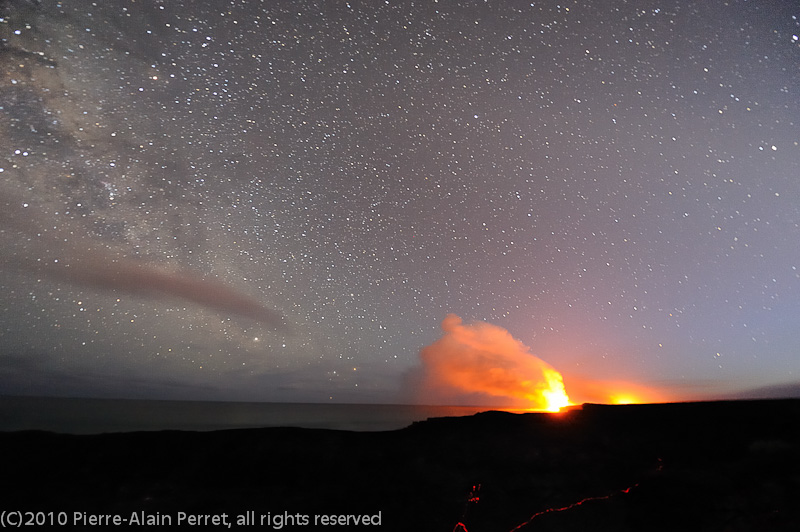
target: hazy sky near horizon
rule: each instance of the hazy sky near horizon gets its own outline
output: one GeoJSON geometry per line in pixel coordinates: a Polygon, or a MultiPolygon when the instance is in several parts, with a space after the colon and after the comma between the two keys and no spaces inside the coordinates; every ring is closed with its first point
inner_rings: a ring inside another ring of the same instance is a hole
{"type": "Polygon", "coordinates": [[[733,392],[800,381],[800,7],[794,1],[544,2],[104,1],[0,2],[0,209],[0,394],[299,401],[395,402],[413,399],[413,374],[420,366],[420,350],[440,338],[442,320],[449,314],[503,328],[572,383],[625,382],[662,391],[664,399],[721,397],[733,392]]]}

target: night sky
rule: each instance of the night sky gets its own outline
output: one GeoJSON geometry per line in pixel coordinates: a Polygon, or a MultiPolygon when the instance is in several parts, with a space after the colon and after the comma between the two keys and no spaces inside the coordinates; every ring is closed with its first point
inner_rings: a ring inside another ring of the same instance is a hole
{"type": "Polygon", "coordinates": [[[800,9],[795,1],[491,1],[108,1],[4,0],[0,27],[0,394],[273,401],[413,402],[421,349],[439,340],[447,314],[503,329],[562,374],[571,399],[580,401],[585,383],[622,382],[657,392],[662,400],[730,397],[780,385],[791,392],[800,381],[800,9]]]}

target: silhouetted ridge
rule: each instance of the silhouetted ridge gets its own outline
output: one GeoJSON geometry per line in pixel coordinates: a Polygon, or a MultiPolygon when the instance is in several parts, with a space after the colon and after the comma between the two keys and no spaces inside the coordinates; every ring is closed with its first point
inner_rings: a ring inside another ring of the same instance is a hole
{"type": "Polygon", "coordinates": [[[486,412],[467,417],[433,418],[393,432],[360,432],[290,428],[241,429],[211,432],[162,431],[78,436],[31,431],[0,434],[0,444],[7,458],[0,496],[7,508],[37,511],[78,511],[128,514],[142,511],[173,515],[179,512],[242,514],[247,511],[316,514],[382,514],[381,530],[454,530],[458,522],[471,532],[511,530],[529,521],[529,530],[797,530],[800,520],[795,501],[800,500],[800,465],[795,458],[800,450],[800,400],[783,400],[610,406],[591,404],[561,414],[486,412]]]}

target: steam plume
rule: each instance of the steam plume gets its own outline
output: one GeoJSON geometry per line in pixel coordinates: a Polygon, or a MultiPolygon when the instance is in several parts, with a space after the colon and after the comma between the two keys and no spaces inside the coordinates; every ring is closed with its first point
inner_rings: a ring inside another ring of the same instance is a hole
{"type": "Polygon", "coordinates": [[[561,406],[569,404],[560,374],[547,363],[531,354],[527,346],[512,337],[508,331],[500,327],[482,322],[474,322],[465,326],[456,314],[448,314],[441,324],[443,334],[440,339],[419,351],[423,366],[421,378],[422,392],[426,401],[463,401],[466,395],[469,401],[496,397],[492,402],[502,399],[506,405],[545,410],[556,410],[561,406]]]}

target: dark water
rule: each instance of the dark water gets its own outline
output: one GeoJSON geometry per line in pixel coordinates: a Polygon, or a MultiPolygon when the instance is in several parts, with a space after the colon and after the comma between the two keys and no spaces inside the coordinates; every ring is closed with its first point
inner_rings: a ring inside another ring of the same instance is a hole
{"type": "Polygon", "coordinates": [[[0,432],[32,429],[75,434],[163,430],[190,430],[203,431],[225,429],[285,426],[363,431],[378,431],[399,429],[430,417],[465,416],[490,409],[485,407],[346,404],[264,403],[132,400],[22,397],[21,397],[0,397],[0,432]]]}

